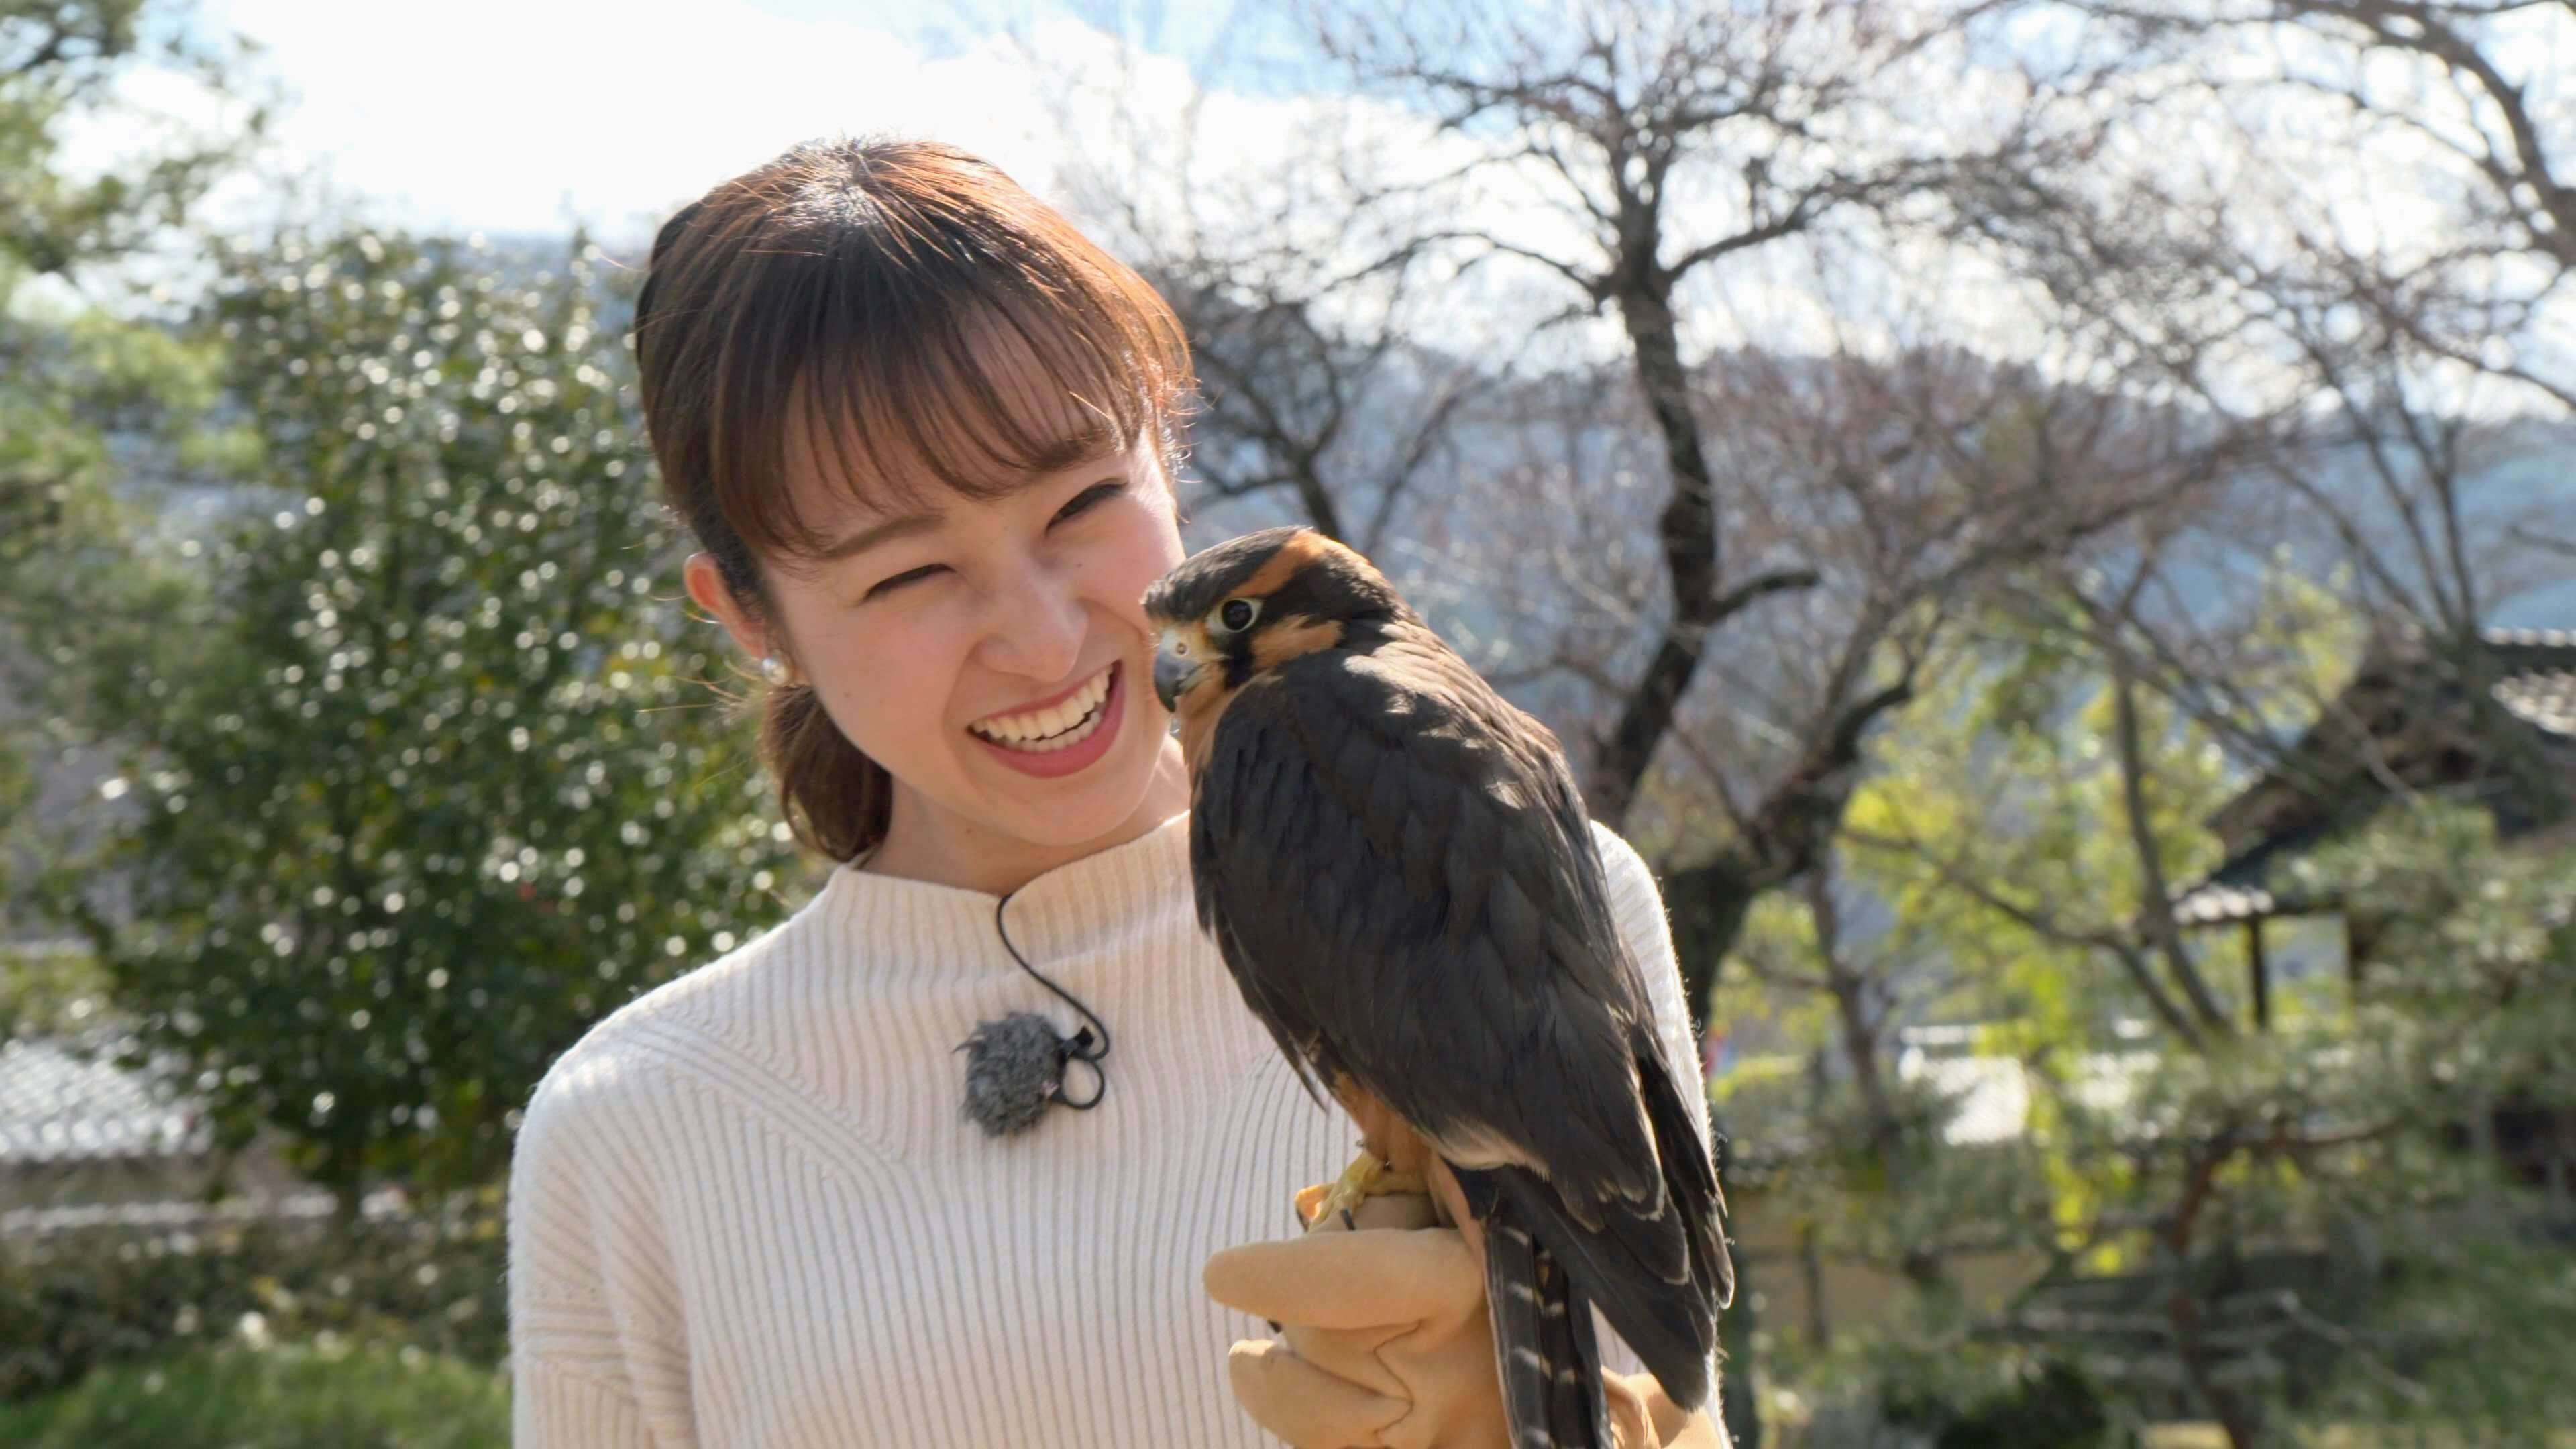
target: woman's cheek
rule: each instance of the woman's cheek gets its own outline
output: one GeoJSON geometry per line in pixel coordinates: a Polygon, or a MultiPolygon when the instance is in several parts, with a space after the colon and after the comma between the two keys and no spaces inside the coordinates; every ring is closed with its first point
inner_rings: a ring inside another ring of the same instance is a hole
{"type": "Polygon", "coordinates": [[[1140,602],[1143,590],[1186,558],[1169,500],[1151,511],[1150,524],[1135,541],[1130,568],[1140,602]]]}

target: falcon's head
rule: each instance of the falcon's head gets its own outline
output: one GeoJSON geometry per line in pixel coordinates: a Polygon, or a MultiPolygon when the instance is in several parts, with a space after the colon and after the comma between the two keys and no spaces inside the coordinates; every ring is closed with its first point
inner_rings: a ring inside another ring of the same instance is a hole
{"type": "Polygon", "coordinates": [[[1197,553],[1162,578],[1147,593],[1143,606],[1159,634],[1153,686],[1166,709],[1186,717],[1202,713],[1259,675],[1297,657],[1343,643],[1353,625],[1383,622],[1407,613],[1403,602],[1381,574],[1358,553],[1307,527],[1277,527],[1239,537],[1197,553]]]}

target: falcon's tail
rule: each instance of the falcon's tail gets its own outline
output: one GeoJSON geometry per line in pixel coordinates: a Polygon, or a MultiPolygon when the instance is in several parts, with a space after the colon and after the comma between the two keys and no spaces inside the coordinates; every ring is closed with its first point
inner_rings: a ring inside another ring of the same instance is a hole
{"type": "MultiPolygon", "coordinates": [[[[1511,1441],[1516,1449],[1614,1449],[1592,1308],[1577,1292],[1561,1264],[1514,1217],[1508,1198],[1493,1193],[1490,1181],[1467,1188],[1470,1203],[1483,1222],[1489,1312],[1511,1441]]],[[[1463,1188],[1475,1174],[1459,1173],[1463,1188]]]]}
{"type": "Polygon", "coordinates": [[[1503,1167],[1480,1174],[1457,1173],[1463,1187],[1471,1174],[1483,1178],[1482,1189],[1496,1197],[1505,1220],[1527,1228],[1571,1276],[1579,1297],[1599,1305],[1601,1312],[1677,1406],[1696,1410],[1709,1400],[1719,1311],[1733,1296],[1733,1271],[1722,1236],[1722,1198],[1710,1155],[1650,1040],[1641,1034],[1636,1048],[1645,1107],[1666,1189],[1651,1205],[1609,1200],[1594,1204],[1591,1224],[1580,1221],[1551,1182],[1519,1167],[1503,1167]]]}

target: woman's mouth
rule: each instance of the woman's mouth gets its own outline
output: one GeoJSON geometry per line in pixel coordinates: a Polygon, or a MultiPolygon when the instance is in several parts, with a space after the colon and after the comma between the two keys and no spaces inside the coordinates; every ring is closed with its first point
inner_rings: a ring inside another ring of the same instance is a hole
{"type": "Polygon", "coordinates": [[[1115,664],[1104,669],[1056,704],[1048,708],[978,721],[969,728],[987,740],[1004,747],[1036,753],[1049,753],[1079,743],[1099,727],[1115,664]]]}
{"type": "Polygon", "coordinates": [[[1028,774],[1054,776],[1073,773],[1096,761],[1105,752],[1122,715],[1124,670],[1114,662],[1049,706],[980,720],[968,726],[968,732],[1006,763],[1028,774]]]}

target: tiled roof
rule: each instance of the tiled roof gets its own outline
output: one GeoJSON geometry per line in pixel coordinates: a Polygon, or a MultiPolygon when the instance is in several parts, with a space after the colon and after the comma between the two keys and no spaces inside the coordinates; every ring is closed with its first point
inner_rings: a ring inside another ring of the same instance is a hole
{"type": "MultiPolygon", "coordinates": [[[[0,1240],[103,1228],[193,1232],[224,1225],[327,1218],[335,1215],[340,1207],[335,1195],[316,1189],[281,1193],[235,1194],[211,1203],[200,1199],[56,1204],[0,1211],[0,1240]]],[[[410,1217],[416,1207],[398,1187],[367,1193],[361,1203],[361,1212],[368,1221],[392,1221],[410,1217]]]]}
{"type": "Polygon", "coordinates": [[[61,1041],[35,1040],[0,1043],[0,1167],[193,1154],[205,1151],[209,1134],[185,1103],[165,1100],[149,1077],[115,1065],[115,1042],[100,1042],[94,1051],[77,1050],[61,1041]]]}
{"type": "Polygon", "coordinates": [[[2523,650],[2576,650],[2576,629],[2491,628],[2482,631],[2482,637],[2491,645],[2506,649],[2523,650]]]}
{"type": "MultiPolygon", "coordinates": [[[[2402,656],[2368,663],[2322,722],[2297,744],[2283,769],[2255,781],[2211,817],[2210,823],[2233,847],[2227,861],[2175,898],[2176,920],[2190,927],[2305,913],[2327,907],[2326,900],[2284,897],[2271,865],[2362,819],[2373,809],[2384,788],[2360,771],[2337,765],[2358,747],[2348,737],[2358,721],[2376,740],[2403,731],[2405,714],[2391,716],[2398,673],[2415,666],[2402,656]],[[2301,772],[2312,778],[2306,786],[2292,783],[2301,772]]],[[[2491,694],[2512,715],[2554,740],[2576,741],[2576,630],[2489,629],[2482,638],[2500,675],[2491,694]]],[[[2439,781],[2410,779],[2411,783],[2430,788],[2439,781]]]]}
{"type": "Polygon", "coordinates": [[[2576,738],[2576,668],[2521,673],[2499,681],[2493,688],[2494,698],[2510,712],[2541,730],[2560,736],[2576,738]]]}
{"type": "Polygon", "coordinates": [[[2175,901],[2174,914],[2178,923],[2187,926],[2266,918],[2279,913],[2280,903],[2270,890],[2259,887],[2247,887],[2211,880],[2189,890],[2175,901]]]}
{"type": "Polygon", "coordinates": [[[2310,914],[2336,909],[2334,896],[2311,885],[2305,888],[2296,884],[2292,872],[2274,868],[2294,859],[2330,834],[2330,821],[2316,822],[2245,850],[2173,897],[2176,923],[2189,927],[2310,914]]]}
{"type": "Polygon", "coordinates": [[[2493,696],[2512,713],[2548,733],[2576,739],[2576,630],[2486,630],[2486,641],[2510,671],[2493,688],[2493,696]]]}

